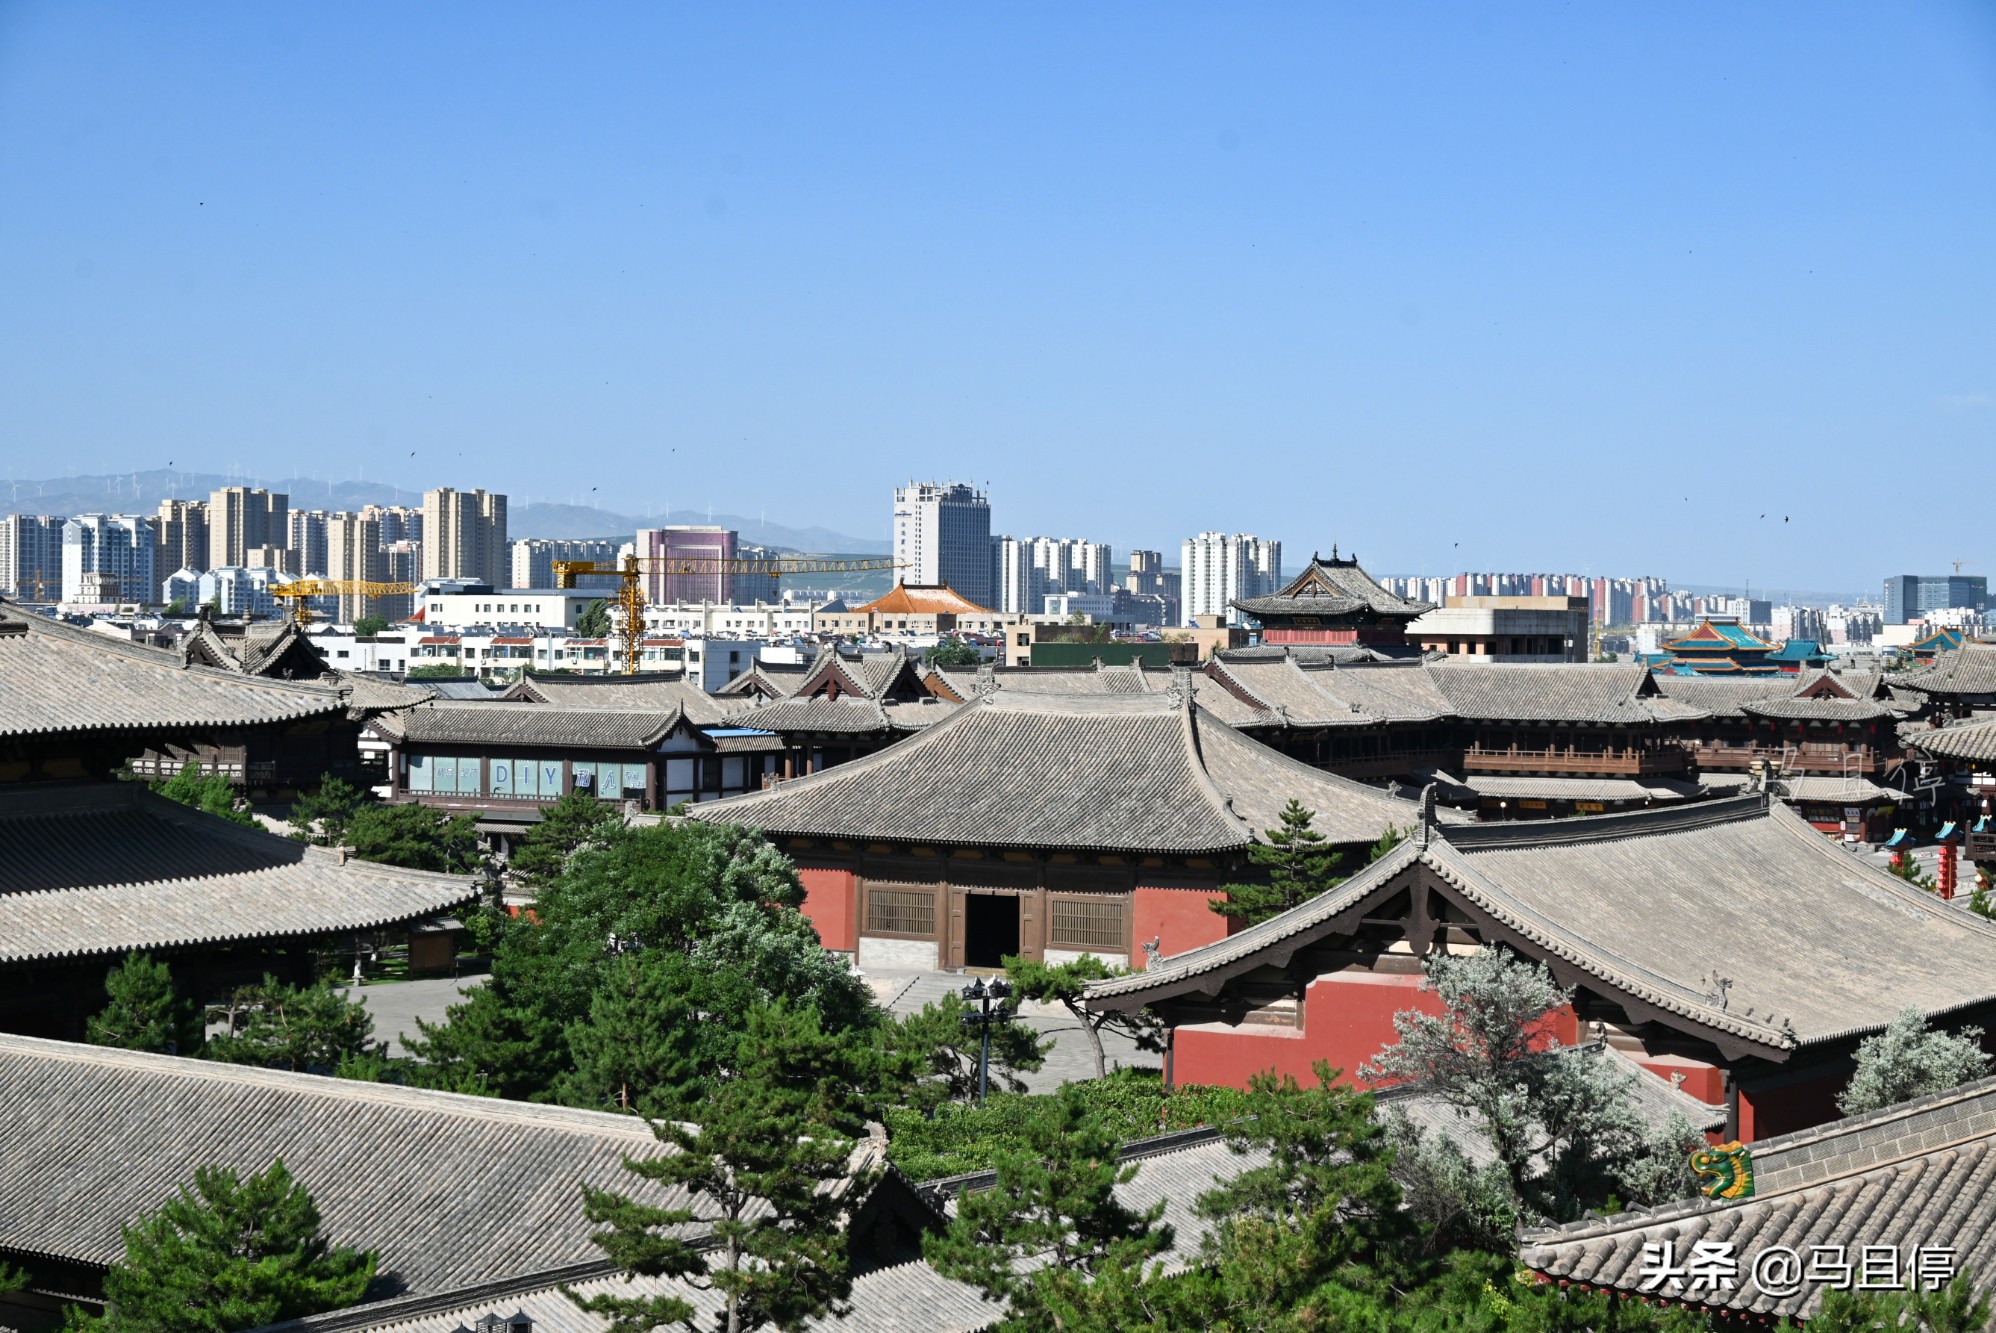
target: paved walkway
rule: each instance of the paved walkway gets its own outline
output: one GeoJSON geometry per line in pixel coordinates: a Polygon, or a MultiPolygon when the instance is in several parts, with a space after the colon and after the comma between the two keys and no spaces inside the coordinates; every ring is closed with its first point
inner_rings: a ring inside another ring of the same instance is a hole
{"type": "MultiPolygon", "coordinates": [[[[414,1020],[419,1017],[433,1023],[444,1021],[449,1006],[458,1002],[461,995],[485,982],[483,975],[456,979],[429,979],[369,984],[359,990],[358,997],[374,1021],[376,1039],[388,1041],[391,1055],[401,1056],[409,1054],[400,1039],[403,1034],[414,1036],[418,1031],[414,1020]]],[[[341,989],[350,998],[354,993],[350,987],[341,989]]]]}

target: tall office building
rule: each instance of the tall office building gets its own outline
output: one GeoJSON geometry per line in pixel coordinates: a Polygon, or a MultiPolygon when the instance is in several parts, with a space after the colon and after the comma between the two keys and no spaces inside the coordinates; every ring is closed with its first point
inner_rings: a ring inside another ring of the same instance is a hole
{"type": "Polygon", "coordinates": [[[658,606],[703,603],[745,605],[778,599],[777,580],[773,574],[725,568],[715,562],[772,559],[774,554],[764,547],[742,544],[737,531],[714,526],[676,525],[637,531],[635,553],[646,561],[644,581],[647,602],[658,606]]]}
{"type": "Polygon", "coordinates": [[[143,516],[88,514],[68,519],[62,529],[62,601],[71,603],[92,604],[119,602],[150,604],[157,602],[160,589],[154,578],[154,535],[150,520],[143,516]]]}
{"type": "Polygon", "coordinates": [[[226,487],[212,493],[207,504],[209,539],[207,566],[211,568],[246,566],[248,549],[255,547],[285,547],[289,546],[288,495],[258,488],[226,487]]]}
{"type": "Polygon", "coordinates": [[[1884,586],[1884,624],[1902,625],[1936,611],[1954,608],[1984,610],[1989,606],[1986,576],[1956,575],[1899,575],[1887,577],[1884,586]]]}
{"type": "Polygon", "coordinates": [[[478,489],[462,491],[446,487],[425,492],[422,516],[423,578],[471,579],[502,586],[510,577],[510,544],[507,537],[507,497],[478,489]]]}
{"type": "Polygon", "coordinates": [[[184,568],[200,571],[208,567],[210,541],[207,501],[169,499],[161,502],[153,520],[155,539],[154,569],[162,579],[168,574],[184,568]]]}
{"type": "MultiPolygon", "coordinates": [[[[612,540],[578,540],[522,539],[512,542],[509,587],[519,589],[547,589],[555,586],[554,563],[558,561],[584,561],[615,565],[620,553],[620,544],[612,540]]],[[[574,585],[579,588],[616,589],[621,581],[615,574],[578,575],[574,585]]]]}
{"type": "Polygon", "coordinates": [[[996,557],[990,529],[990,510],[986,494],[962,483],[912,483],[894,490],[892,555],[901,567],[896,570],[897,579],[912,585],[946,584],[963,597],[982,607],[994,607],[996,557]]]}
{"type": "Polygon", "coordinates": [[[45,602],[57,600],[61,596],[63,560],[63,531],[65,520],[56,516],[0,515],[0,596],[24,601],[45,602]]]}
{"type": "Polygon", "coordinates": [[[307,511],[292,511],[289,516],[286,545],[294,552],[295,573],[305,576],[328,576],[327,549],[329,515],[326,511],[311,510],[307,511]]]}
{"type": "MultiPolygon", "coordinates": [[[[337,581],[384,582],[385,566],[378,520],[355,513],[334,513],[326,516],[326,578],[337,581]]],[[[370,597],[350,592],[339,594],[335,620],[349,624],[369,614],[380,614],[391,620],[407,617],[409,598],[405,595],[395,599],[370,597]],[[381,605],[392,600],[394,605],[381,605]]]]}
{"type": "Polygon", "coordinates": [[[1201,615],[1226,616],[1230,623],[1239,617],[1229,606],[1235,600],[1276,594],[1282,587],[1280,543],[1246,534],[1231,535],[1215,531],[1202,533],[1182,543],[1182,602],[1187,622],[1201,615]]]}

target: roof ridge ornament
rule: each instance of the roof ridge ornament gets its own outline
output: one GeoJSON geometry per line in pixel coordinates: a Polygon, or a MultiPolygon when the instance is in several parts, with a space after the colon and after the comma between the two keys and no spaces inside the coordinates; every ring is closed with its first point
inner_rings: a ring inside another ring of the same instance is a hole
{"type": "Polygon", "coordinates": [[[1436,821],[1436,811],[1438,784],[1430,782],[1423,787],[1420,802],[1420,825],[1418,835],[1418,847],[1425,852],[1430,847],[1433,837],[1436,821]]]}
{"type": "Polygon", "coordinates": [[[985,697],[996,692],[998,688],[994,667],[990,662],[979,663],[976,672],[976,677],[973,692],[974,697],[985,697]]]}
{"type": "Polygon", "coordinates": [[[1192,681],[1192,668],[1175,662],[1172,666],[1172,681],[1168,689],[1168,694],[1174,705],[1183,708],[1189,708],[1193,700],[1195,691],[1192,681]]]}

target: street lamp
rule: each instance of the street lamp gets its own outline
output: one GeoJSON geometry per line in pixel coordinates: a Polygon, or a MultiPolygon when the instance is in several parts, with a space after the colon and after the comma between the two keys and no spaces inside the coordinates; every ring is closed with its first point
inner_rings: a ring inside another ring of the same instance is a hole
{"type": "Polygon", "coordinates": [[[962,997],[977,1007],[977,1012],[962,1014],[961,1021],[966,1028],[977,1028],[980,1032],[979,1081],[978,1103],[983,1104],[988,1086],[988,1069],[991,1025],[1011,1022],[1017,1015],[1003,1002],[1011,993],[1011,986],[1003,979],[992,979],[988,984],[981,978],[974,983],[962,988],[962,997]]]}

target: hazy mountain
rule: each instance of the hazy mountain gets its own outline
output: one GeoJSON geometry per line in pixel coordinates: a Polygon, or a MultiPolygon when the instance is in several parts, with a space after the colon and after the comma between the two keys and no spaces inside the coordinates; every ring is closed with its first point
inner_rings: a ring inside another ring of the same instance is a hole
{"type": "MultiPolygon", "coordinates": [[[[0,482],[0,513],[34,513],[66,516],[90,512],[151,514],[167,498],[200,499],[226,485],[258,486],[288,494],[294,509],[350,510],[366,505],[420,505],[422,493],[375,482],[240,477],[162,469],[129,473],[0,482]]],[[[816,526],[797,528],[731,514],[677,510],[666,516],[637,517],[585,506],[541,502],[509,505],[509,537],[630,539],[638,527],[707,523],[738,529],[744,541],[801,551],[882,554],[891,548],[887,539],[854,537],[816,526]]]]}

